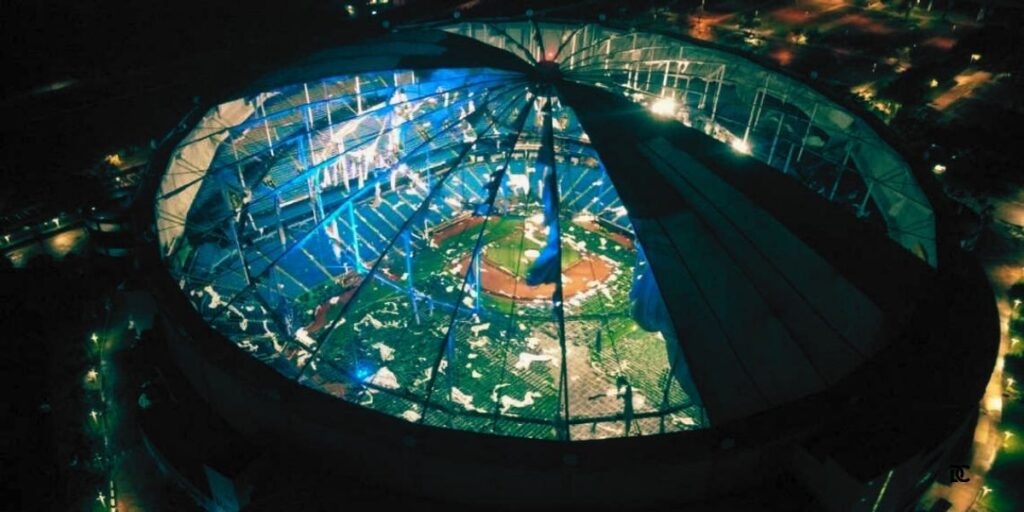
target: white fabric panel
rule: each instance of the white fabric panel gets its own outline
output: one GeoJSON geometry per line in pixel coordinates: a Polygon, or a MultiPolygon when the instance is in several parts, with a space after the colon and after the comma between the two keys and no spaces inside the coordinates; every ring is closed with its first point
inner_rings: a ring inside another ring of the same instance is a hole
{"type": "Polygon", "coordinates": [[[254,107],[241,98],[220,105],[208,113],[197,126],[179,145],[173,153],[168,167],[160,186],[157,206],[157,228],[162,251],[166,255],[171,254],[176,246],[176,242],[184,232],[184,221],[220,144],[229,136],[228,128],[239,125],[254,114],[254,107]]]}
{"type": "Polygon", "coordinates": [[[838,109],[830,108],[825,114],[826,121],[841,130],[848,130],[854,121],[854,117],[844,111],[838,109]]]}
{"type": "Polygon", "coordinates": [[[935,237],[934,214],[927,200],[909,172],[902,160],[895,152],[884,147],[869,147],[861,146],[850,155],[853,160],[860,169],[865,169],[877,182],[872,189],[872,198],[886,217],[890,237],[920,256],[918,247],[923,248],[924,254],[923,258],[934,266],[937,262],[937,251],[935,247],[935,237]]]}

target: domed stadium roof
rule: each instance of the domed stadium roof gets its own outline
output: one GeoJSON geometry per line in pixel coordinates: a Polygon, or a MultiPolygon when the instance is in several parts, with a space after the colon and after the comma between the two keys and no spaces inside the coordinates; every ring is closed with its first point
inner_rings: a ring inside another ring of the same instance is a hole
{"type": "Polygon", "coordinates": [[[723,424],[828,388],[887,344],[891,319],[936,259],[934,215],[905,162],[866,123],[805,85],[730,53],[659,35],[619,31],[598,25],[521,22],[461,24],[400,32],[378,41],[331,50],[271,76],[211,110],[175,150],[157,193],[157,226],[165,263],[206,321],[241,349],[302,384],[377,411],[425,425],[529,438],[579,440],[657,434],[723,424]]]}

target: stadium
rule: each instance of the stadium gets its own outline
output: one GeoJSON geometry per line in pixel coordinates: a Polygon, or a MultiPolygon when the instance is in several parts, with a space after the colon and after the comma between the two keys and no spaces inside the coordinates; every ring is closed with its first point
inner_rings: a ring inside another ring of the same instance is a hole
{"type": "Polygon", "coordinates": [[[819,507],[836,510],[903,510],[948,466],[969,430],[997,349],[998,327],[982,273],[960,254],[939,194],[878,123],[817,87],[732,51],[668,35],[639,32],[602,23],[522,20],[473,21],[403,28],[376,39],[331,47],[201,107],[158,149],[144,225],[153,226],[146,261],[162,303],[172,356],[194,387],[230,423],[256,444],[285,446],[299,457],[332,453],[370,477],[411,492],[474,503],[552,506],[637,506],[732,499],[751,511],[766,503],[762,490],[792,479],[819,507]]]}

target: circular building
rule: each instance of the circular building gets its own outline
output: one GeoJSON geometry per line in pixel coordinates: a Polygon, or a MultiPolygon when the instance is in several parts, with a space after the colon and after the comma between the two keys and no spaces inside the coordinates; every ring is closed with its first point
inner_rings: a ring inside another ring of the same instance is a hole
{"type": "Polygon", "coordinates": [[[936,477],[969,427],[994,357],[998,333],[984,277],[961,255],[943,225],[942,203],[875,123],[808,84],[727,50],[671,36],[624,30],[600,24],[519,20],[420,27],[322,51],[211,104],[163,146],[160,172],[149,183],[156,205],[148,214],[158,236],[147,256],[170,321],[171,352],[189,380],[226,420],[255,442],[308,454],[343,453],[366,473],[413,492],[488,504],[648,506],[673,502],[710,502],[790,479],[821,507],[839,510],[900,510],[936,477]]]}

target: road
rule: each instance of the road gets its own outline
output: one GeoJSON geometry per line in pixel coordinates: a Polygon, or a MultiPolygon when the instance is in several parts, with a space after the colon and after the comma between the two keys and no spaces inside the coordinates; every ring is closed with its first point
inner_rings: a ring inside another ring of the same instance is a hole
{"type": "Polygon", "coordinates": [[[83,228],[77,227],[66,231],[62,231],[51,236],[8,251],[4,254],[12,263],[15,268],[22,268],[35,256],[44,254],[49,255],[58,260],[71,253],[80,253],[86,248],[88,240],[88,232],[83,228]]]}
{"type": "Polygon", "coordinates": [[[936,110],[943,111],[960,100],[971,96],[979,88],[990,82],[992,77],[992,73],[986,71],[970,69],[972,70],[966,70],[954,78],[955,85],[937,96],[931,101],[930,106],[936,110]]]}

